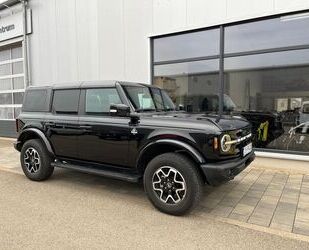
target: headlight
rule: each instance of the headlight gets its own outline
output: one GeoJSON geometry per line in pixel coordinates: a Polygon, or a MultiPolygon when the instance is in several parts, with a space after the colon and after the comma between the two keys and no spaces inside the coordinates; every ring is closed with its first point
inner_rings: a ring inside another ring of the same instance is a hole
{"type": "Polygon", "coordinates": [[[231,144],[227,144],[225,143],[231,141],[231,139],[230,135],[226,134],[224,134],[221,139],[221,146],[220,144],[222,152],[227,153],[231,148],[231,144]]]}

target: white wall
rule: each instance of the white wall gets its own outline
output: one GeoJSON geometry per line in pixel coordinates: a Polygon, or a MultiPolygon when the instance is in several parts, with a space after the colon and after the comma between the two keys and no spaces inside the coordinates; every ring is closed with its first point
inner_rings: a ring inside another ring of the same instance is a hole
{"type": "Polygon", "coordinates": [[[309,0],[200,0],[67,0],[29,0],[30,7],[33,11],[33,34],[29,36],[31,80],[32,84],[41,84],[80,80],[111,79],[119,79],[133,81],[150,82],[150,55],[149,36],[156,34],[161,34],[214,25],[239,20],[309,8],[309,0]]]}

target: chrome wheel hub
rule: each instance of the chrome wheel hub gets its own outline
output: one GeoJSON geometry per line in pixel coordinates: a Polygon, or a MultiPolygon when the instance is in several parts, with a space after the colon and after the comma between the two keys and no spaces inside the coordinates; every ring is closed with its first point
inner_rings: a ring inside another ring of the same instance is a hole
{"type": "Polygon", "coordinates": [[[152,179],[153,189],[161,201],[162,201],[167,204],[176,204],[183,200],[186,194],[186,184],[185,180],[179,171],[169,166],[163,166],[158,169],[154,174],[152,179]]]}
{"type": "Polygon", "coordinates": [[[24,165],[29,173],[35,173],[39,171],[40,166],[41,162],[40,161],[40,157],[36,149],[35,149],[31,147],[27,149],[24,154],[24,165]]]}

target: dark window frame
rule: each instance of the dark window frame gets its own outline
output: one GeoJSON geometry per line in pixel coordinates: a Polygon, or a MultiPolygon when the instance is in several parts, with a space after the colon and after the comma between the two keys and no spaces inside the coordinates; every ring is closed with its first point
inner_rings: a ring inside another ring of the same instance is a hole
{"type": "MultiPolygon", "coordinates": [[[[263,49],[248,51],[239,52],[233,53],[225,53],[224,48],[224,44],[225,40],[224,36],[226,27],[242,24],[255,22],[257,21],[268,20],[290,15],[295,15],[305,13],[309,13],[309,9],[304,10],[287,12],[266,16],[255,18],[251,18],[239,21],[225,23],[223,24],[211,26],[204,28],[200,28],[191,30],[187,30],[183,31],[160,35],[150,37],[150,69],[151,85],[155,84],[154,83],[154,67],[158,65],[172,64],[213,59],[219,59],[219,116],[223,115],[223,104],[225,83],[224,80],[224,59],[230,57],[235,57],[252,55],[270,53],[288,51],[305,49],[309,49],[309,44],[280,47],[267,49],[263,49]],[[169,37],[177,35],[195,33],[195,32],[204,31],[220,28],[220,34],[219,41],[220,45],[219,50],[220,54],[215,56],[210,56],[198,57],[175,60],[166,61],[162,61],[154,62],[154,40],[165,37],[169,37]]],[[[270,149],[262,148],[256,148],[257,151],[263,152],[284,153],[288,154],[309,155],[309,153],[303,152],[283,150],[270,149]]]]}

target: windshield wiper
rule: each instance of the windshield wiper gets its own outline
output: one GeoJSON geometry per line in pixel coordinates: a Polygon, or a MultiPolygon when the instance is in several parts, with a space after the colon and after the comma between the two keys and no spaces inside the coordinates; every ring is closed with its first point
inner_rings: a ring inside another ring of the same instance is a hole
{"type": "Polygon", "coordinates": [[[156,109],[146,108],[144,109],[140,108],[135,110],[137,111],[135,112],[145,112],[156,111],[156,109]]]}

